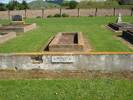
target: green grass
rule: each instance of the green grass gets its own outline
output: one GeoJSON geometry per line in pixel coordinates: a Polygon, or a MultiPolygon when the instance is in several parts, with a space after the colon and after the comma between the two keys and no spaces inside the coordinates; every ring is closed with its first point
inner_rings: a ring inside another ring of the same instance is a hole
{"type": "Polygon", "coordinates": [[[76,80],[69,80],[63,79],[65,80],[1,80],[0,83],[0,100],[132,100],[133,98],[133,81],[129,80],[122,80],[104,79],[85,80],[74,79],[76,80]]]}
{"type": "MultiPolygon", "coordinates": [[[[71,32],[78,31],[83,32],[85,36],[89,41],[93,49],[93,51],[116,51],[114,52],[121,51],[133,51],[125,44],[116,38],[114,37],[118,35],[118,33],[111,32],[111,31],[106,29],[104,25],[108,24],[110,22],[114,22],[116,19],[116,17],[81,17],[79,18],[58,18],[40,19],[29,19],[25,21],[28,23],[37,23],[37,29],[20,35],[13,39],[5,43],[0,45],[0,52],[4,53],[13,52],[37,52],[41,51],[41,48],[46,44],[50,37],[57,33],[58,32],[71,32]]],[[[124,17],[124,21],[133,22],[133,17],[124,17]]],[[[0,20],[0,23],[7,23],[7,21],[0,20]]]]}

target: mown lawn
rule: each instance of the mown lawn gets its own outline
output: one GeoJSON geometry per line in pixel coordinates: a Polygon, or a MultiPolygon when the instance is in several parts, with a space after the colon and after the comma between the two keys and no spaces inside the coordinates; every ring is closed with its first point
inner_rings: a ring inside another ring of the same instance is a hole
{"type": "MultiPolygon", "coordinates": [[[[116,36],[119,34],[110,31],[106,29],[104,25],[105,25],[110,22],[114,22],[116,19],[116,17],[81,17],[79,18],[58,18],[40,19],[27,19],[26,22],[29,23],[37,23],[37,29],[20,35],[16,38],[9,41],[3,44],[0,44],[0,52],[4,52],[2,53],[9,52],[37,52],[41,51],[42,47],[46,44],[50,37],[57,33],[58,32],[71,32],[78,31],[83,32],[86,38],[87,38],[93,49],[92,51],[116,51],[114,52],[123,51],[133,51],[125,44],[115,37],[116,36]]],[[[124,17],[124,21],[133,22],[133,17],[124,17]]],[[[0,20],[0,23],[7,23],[7,21],[0,20]]]]}
{"type": "Polygon", "coordinates": [[[104,79],[84,80],[74,79],[76,80],[66,80],[68,79],[61,80],[57,79],[59,80],[0,80],[0,100],[132,100],[133,98],[133,81],[129,80],[122,80],[104,79]]]}

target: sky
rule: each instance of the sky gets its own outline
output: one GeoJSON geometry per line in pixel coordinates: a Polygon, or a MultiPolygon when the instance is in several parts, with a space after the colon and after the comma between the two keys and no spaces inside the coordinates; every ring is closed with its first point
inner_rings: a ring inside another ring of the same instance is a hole
{"type": "MultiPolygon", "coordinates": [[[[0,3],[8,3],[10,0],[0,0],[0,3]]],[[[26,0],[27,2],[30,2],[35,0],[26,0]]],[[[16,0],[20,2],[24,0],[16,0]]],[[[80,0],[76,0],[76,1],[80,1],[80,0]]],[[[70,0],[67,0],[67,1],[70,1],[70,0]]],[[[45,1],[45,0],[44,0],[45,1]]],[[[98,0],[97,0],[98,1],[98,0]]],[[[100,1],[100,0],[99,1],[100,1]]],[[[101,0],[102,1],[102,0],[101,0]]],[[[103,1],[104,1],[104,0],[103,1]]]]}
{"type": "MultiPolygon", "coordinates": [[[[11,0],[0,0],[0,4],[2,2],[3,3],[7,3],[11,0]]],[[[32,0],[25,0],[28,2],[34,1],[32,0]]],[[[20,2],[23,0],[16,0],[20,2]]]]}
{"type": "MultiPolygon", "coordinates": [[[[0,4],[2,2],[3,3],[7,3],[11,0],[0,0],[0,4]]],[[[28,2],[35,1],[33,0],[25,0],[28,2]]],[[[21,2],[23,0],[16,0],[21,2]]],[[[75,0],[78,1],[80,0],[75,0]]],[[[67,0],[69,1],[71,0],[67,0]]],[[[45,1],[46,0],[44,0],[44,1],[45,1]]]]}

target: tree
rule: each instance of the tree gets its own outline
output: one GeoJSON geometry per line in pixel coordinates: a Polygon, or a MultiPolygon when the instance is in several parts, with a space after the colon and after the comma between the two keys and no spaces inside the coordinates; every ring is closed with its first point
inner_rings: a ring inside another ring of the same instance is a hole
{"type": "Polygon", "coordinates": [[[29,8],[27,2],[24,0],[21,2],[23,3],[19,3],[17,0],[13,0],[11,1],[7,4],[7,8],[10,10],[21,10],[28,9],[29,8]]]}
{"type": "Polygon", "coordinates": [[[78,3],[79,2],[74,1],[70,1],[69,4],[69,8],[71,9],[75,9],[77,7],[78,3]]]}
{"type": "Polygon", "coordinates": [[[10,10],[20,10],[21,8],[21,4],[17,1],[13,0],[11,1],[7,4],[7,8],[10,10]]]}
{"type": "Polygon", "coordinates": [[[5,11],[6,9],[6,5],[2,3],[0,3],[0,11],[5,11]]]}
{"type": "Polygon", "coordinates": [[[29,9],[27,2],[24,0],[22,2],[22,9],[29,9]]]}

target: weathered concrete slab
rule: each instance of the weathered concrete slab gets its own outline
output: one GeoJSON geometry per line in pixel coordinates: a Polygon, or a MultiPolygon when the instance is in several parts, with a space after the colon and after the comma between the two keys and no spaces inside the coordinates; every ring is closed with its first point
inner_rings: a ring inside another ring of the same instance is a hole
{"type": "Polygon", "coordinates": [[[33,54],[25,55],[21,54],[21,55],[12,54],[8,55],[2,54],[0,56],[0,69],[17,69],[26,70],[37,69],[41,69],[51,71],[62,71],[66,70],[71,71],[91,70],[100,71],[107,71],[111,72],[122,71],[133,71],[133,53],[125,54],[127,53],[119,54],[98,54],[69,54],[66,53],[62,54],[41,54],[37,55],[33,54]],[[63,58],[68,56],[73,58],[72,59],[66,60],[63,58]],[[37,59],[33,59],[34,56],[38,58],[37,59]],[[57,55],[59,59],[55,59],[57,58],[57,55]],[[54,57],[54,61],[53,59],[54,57]],[[37,57],[38,56],[40,57],[37,57]],[[55,62],[56,61],[58,62],[55,62]],[[70,61],[72,62],[69,62],[70,61]]]}

